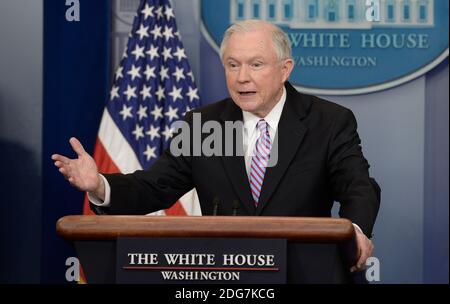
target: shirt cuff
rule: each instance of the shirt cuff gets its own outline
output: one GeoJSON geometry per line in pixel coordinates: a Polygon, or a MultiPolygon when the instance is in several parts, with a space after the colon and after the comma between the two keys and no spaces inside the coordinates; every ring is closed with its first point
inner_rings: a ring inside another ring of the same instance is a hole
{"type": "Polygon", "coordinates": [[[359,231],[359,232],[364,234],[362,230],[357,224],[353,223],[353,225],[355,228],[355,230],[359,231]]]}
{"type": "Polygon", "coordinates": [[[95,205],[99,207],[109,207],[110,205],[110,197],[111,189],[109,184],[107,180],[104,176],[100,174],[100,176],[102,179],[104,183],[105,189],[105,200],[103,201],[90,192],[87,193],[89,201],[91,202],[95,205]]]}

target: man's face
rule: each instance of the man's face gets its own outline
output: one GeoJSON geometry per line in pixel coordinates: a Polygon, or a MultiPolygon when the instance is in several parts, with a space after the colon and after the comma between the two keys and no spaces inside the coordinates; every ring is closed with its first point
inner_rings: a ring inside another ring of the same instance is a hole
{"type": "Polygon", "coordinates": [[[232,99],[242,110],[250,112],[260,117],[265,117],[272,109],[281,97],[284,83],[288,78],[293,66],[293,60],[287,59],[282,61],[278,60],[272,38],[270,29],[265,30],[258,30],[241,33],[238,32],[231,35],[224,53],[223,61],[228,89],[232,99]]]}

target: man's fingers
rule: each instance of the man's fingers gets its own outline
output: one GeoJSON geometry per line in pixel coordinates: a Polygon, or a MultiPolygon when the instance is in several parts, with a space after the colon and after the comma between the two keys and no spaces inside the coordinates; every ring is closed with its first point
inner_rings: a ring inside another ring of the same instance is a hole
{"type": "Polygon", "coordinates": [[[59,161],[63,163],[64,164],[68,164],[71,159],[68,158],[62,155],[57,154],[53,154],[51,158],[55,161],[59,161]]]}
{"type": "Polygon", "coordinates": [[[363,254],[362,254],[357,262],[357,263],[356,267],[361,270],[362,269],[364,268],[365,264],[366,261],[369,256],[366,252],[363,254]]]}
{"type": "Polygon", "coordinates": [[[357,263],[357,267],[360,269],[364,269],[365,268],[367,259],[371,257],[372,256],[374,247],[372,242],[369,240],[368,239],[366,246],[361,255],[357,263]]]}
{"type": "Polygon", "coordinates": [[[59,172],[63,175],[65,179],[69,179],[69,175],[67,169],[64,168],[64,167],[60,167],[62,168],[59,168],[59,172]]]}
{"type": "Polygon", "coordinates": [[[360,257],[359,258],[356,265],[357,269],[361,270],[365,268],[367,259],[372,256],[373,251],[374,247],[372,242],[369,239],[365,238],[361,247],[360,257]]]}
{"type": "Polygon", "coordinates": [[[372,255],[374,247],[372,241],[367,238],[364,234],[358,231],[356,231],[357,239],[356,237],[358,252],[358,259],[355,266],[351,267],[350,270],[352,272],[359,271],[364,269],[365,268],[366,260],[372,255]]]}
{"type": "Polygon", "coordinates": [[[79,140],[74,137],[72,137],[69,141],[73,149],[77,154],[79,156],[80,156],[86,153],[82,145],[79,140]]]}
{"type": "Polygon", "coordinates": [[[350,272],[354,272],[363,270],[365,267],[365,262],[368,257],[364,258],[364,257],[362,254],[356,264],[350,268],[350,272]]]}
{"type": "Polygon", "coordinates": [[[73,177],[70,177],[67,179],[71,185],[76,187],[75,180],[73,177]]]}

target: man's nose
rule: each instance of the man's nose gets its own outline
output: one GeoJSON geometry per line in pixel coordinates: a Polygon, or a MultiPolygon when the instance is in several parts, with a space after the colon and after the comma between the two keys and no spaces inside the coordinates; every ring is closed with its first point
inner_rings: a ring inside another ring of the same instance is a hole
{"type": "Polygon", "coordinates": [[[248,67],[244,65],[243,64],[239,70],[238,75],[238,79],[237,77],[238,82],[244,83],[250,81],[250,76],[248,67]]]}

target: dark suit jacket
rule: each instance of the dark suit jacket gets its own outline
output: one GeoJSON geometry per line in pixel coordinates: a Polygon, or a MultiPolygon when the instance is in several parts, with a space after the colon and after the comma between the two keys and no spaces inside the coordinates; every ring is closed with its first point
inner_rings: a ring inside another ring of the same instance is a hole
{"type": "MultiPolygon", "coordinates": [[[[368,170],[369,165],[362,153],[355,118],[351,111],[343,107],[316,97],[299,93],[290,84],[286,83],[287,97],[277,129],[279,161],[276,166],[267,168],[257,209],[253,201],[243,157],[223,156],[189,156],[175,157],[167,150],[149,170],[136,172],[128,175],[115,174],[105,175],[111,187],[111,206],[104,211],[109,214],[144,214],[169,207],[181,196],[194,187],[197,189],[203,215],[212,215],[214,207],[213,201],[216,196],[221,200],[218,215],[231,215],[233,211],[233,200],[239,200],[238,215],[330,217],[334,201],[340,202],[340,216],[348,219],[360,226],[366,235],[371,235],[379,206],[379,196],[376,183],[370,179],[368,170]]],[[[192,113],[197,112],[201,113],[202,122],[212,120],[220,122],[242,120],[242,111],[230,98],[198,109],[188,114],[185,120],[192,125],[192,113]]]]}

